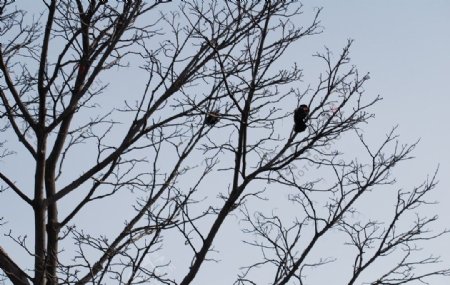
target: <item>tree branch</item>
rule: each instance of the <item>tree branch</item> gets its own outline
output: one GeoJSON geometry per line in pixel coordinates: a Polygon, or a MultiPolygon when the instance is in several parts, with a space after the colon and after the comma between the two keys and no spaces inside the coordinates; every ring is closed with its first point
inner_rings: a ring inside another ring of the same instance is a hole
{"type": "Polygon", "coordinates": [[[0,171],[0,179],[2,179],[16,194],[31,206],[33,205],[32,202],[32,200],[19,189],[9,178],[2,173],[0,171]]]}
{"type": "Polygon", "coordinates": [[[29,279],[31,279],[14,261],[10,258],[1,246],[0,247],[0,267],[11,281],[14,285],[23,285],[30,284],[29,279]]]}

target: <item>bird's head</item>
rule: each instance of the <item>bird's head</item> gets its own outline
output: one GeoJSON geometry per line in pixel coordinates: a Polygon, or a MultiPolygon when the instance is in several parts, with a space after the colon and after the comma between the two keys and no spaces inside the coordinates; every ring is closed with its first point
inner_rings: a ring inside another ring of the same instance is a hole
{"type": "Polygon", "coordinates": [[[309,112],[309,107],[307,105],[303,104],[299,106],[299,109],[306,114],[310,113],[309,112]]]}

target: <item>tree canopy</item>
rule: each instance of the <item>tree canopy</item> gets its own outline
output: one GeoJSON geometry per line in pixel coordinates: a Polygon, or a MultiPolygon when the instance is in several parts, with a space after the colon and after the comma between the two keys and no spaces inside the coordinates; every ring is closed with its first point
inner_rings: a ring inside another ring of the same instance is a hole
{"type": "MultiPolygon", "coordinates": [[[[301,3],[293,0],[247,1],[120,1],[44,0],[32,5],[6,0],[0,0],[0,149],[0,204],[15,205],[0,213],[0,230],[10,242],[0,248],[0,267],[4,279],[16,284],[195,284],[199,274],[213,262],[226,263],[227,250],[237,252],[229,271],[225,266],[222,274],[237,284],[308,284],[313,272],[327,272],[335,265],[341,272],[345,284],[421,284],[431,277],[448,276],[450,270],[439,264],[439,259],[420,248],[446,232],[431,230],[438,217],[421,215],[420,210],[431,203],[426,195],[436,187],[436,172],[414,189],[396,189],[392,170],[411,158],[416,143],[402,145],[394,128],[377,143],[366,139],[367,125],[373,117],[372,106],[382,98],[365,94],[363,87],[369,78],[350,63],[351,39],[339,52],[324,49],[313,56],[324,69],[315,82],[303,82],[303,70],[308,68],[287,55],[290,49],[302,52],[299,43],[322,31],[319,8],[306,18],[301,3]],[[302,128],[294,129],[294,112],[300,104],[309,110],[301,114],[302,128]],[[341,244],[347,246],[344,254],[328,252],[330,243],[336,249],[341,244]],[[20,215],[26,222],[26,228],[19,228],[14,222],[20,215]],[[367,201],[380,194],[386,197],[375,204],[367,201]],[[369,215],[368,207],[382,215],[369,215]],[[231,224],[241,232],[235,236],[231,224]]],[[[221,276],[209,276],[213,282],[221,276]]]]}

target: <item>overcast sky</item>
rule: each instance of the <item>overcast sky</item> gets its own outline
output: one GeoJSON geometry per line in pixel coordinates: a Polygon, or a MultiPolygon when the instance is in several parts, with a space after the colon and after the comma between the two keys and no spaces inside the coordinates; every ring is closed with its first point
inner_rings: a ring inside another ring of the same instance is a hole
{"type": "MultiPolygon", "coordinates": [[[[394,125],[399,125],[400,140],[404,142],[412,142],[419,138],[421,140],[415,152],[416,159],[396,171],[400,188],[416,185],[439,165],[439,186],[433,197],[440,204],[433,208],[440,218],[441,227],[450,228],[450,155],[449,144],[450,138],[448,125],[450,112],[450,92],[448,86],[450,79],[450,1],[444,0],[421,1],[415,0],[404,0],[396,1],[384,0],[370,1],[366,0],[322,1],[311,0],[302,2],[305,6],[305,15],[313,7],[324,7],[321,19],[324,30],[323,34],[311,38],[308,45],[318,48],[325,45],[337,51],[345,44],[347,38],[355,39],[351,52],[352,63],[356,65],[361,72],[370,72],[371,78],[365,88],[367,94],[374,95],[379,94],[385,99],[374,108],[376,117],[366,129],[381,134],[394,125]]],[[[443,256],[445,264],[450,265],[450,238],[446,237],[430,245],[435,252],[443,256]]],[[[431,284],[444,285],[442,280],[431,284]]]]}
{"type": "MultiPolygon", "coordinates": [[[[344,1],[332,0],[303,0],[305,17],[310,17],[316,7],[324,7],[320,18],[324,33],[305,40],[299,45],[299,50],[289,50],[286,58],[294,58],[301,52],[301,58],[308,57],[325,46],[338,53],[348,39],[355,39],[351,52],[352,63],[356,65],[362,73],[370,72],[371,79],[365,87],[366,93],[372,96],[380,95],[385,99],[374,107],[376,118],[367,127],[366,131],[372,130],[371,135],[382,135],[398,124],[401,141],[411,143],[420,138],[421,141],[415,152],[416,159],[409,162],[396,172],[400,187],[410,187],[419,183],[439,165],[439,186],[433,197],[439,204],[432,208],[430,212],[440,215],[440,226],[450,228],[450,173],[449,128],[446,124],[450,113],[450,92],[447,86],[450,82],[450,0],[396,0],[348,0],[344,1]]],[[[450,266],[450,242],[447,236],[430,245],[430,250],[442,255],[446,264],[450,266]]],[[[316,78],[321,69],[310,61],[306,61],[302,67],[305,72],[305,80],[316,78]]],[[[210,279],[212,274],[221,274],[220,265],[213,266],[210,271],[201,270],[197,284],[210,279]]],[[[214,284],[229,284],[218,282],[214,284]]],[[[381,199],[378,203],[383,204],[381,199]]]]}
{"type": "MultiPolygon", "coordinates": [[[[420,183],[439,166],[439,185],[432,198],[440,204],[423,210],[429,215],[438,214],[440,218],[439,227],[450,228],[450,162],[448,117],[450,113],[450,92],[447,85],[450,81],[450,1],[442,0],[423,1],[411,0],[392,1],[388,0],[367,1],[363,0],[327,0],[300,1],[304,4],[304,17],[311,17],[314,8],[322,6],[321,22],[324,29],[323,33],[301,41],[296,49],[288,51],[288,61],[297,58],[305,59],[326,46],[338,54],[349,38],[354,40],[350,56],[353,62],[362,73],[370,72],[371,80],[365,85],[366,95],[371,96],[381,95],[384,99],[373,108],[376,116],[365,129],[367,135],[382,136],[397,124],[401,142],[412,143],[420,138],[420,142],[414,153],[416,158],[395,170],[398,181],[397,187],[406,189],[420,183]]],[[[450,266],[450,240],[447,236],[427,245],[430,251],[442,256],[444,265],[450,266]]],[[[301,65],[305,73],[305,81],[316,79],[321,67],[315,65],[313,60],[305,61],[305,65],[301,65]]],[[[330,275],[317,277],[315,285],[339,281],[340,269],[330,266],[330,275]]],[[[202,271],[200,275],[205,282],[213,274],[220,274],[222,264],[218,264],[213,270],[202,271]]],[[[382,212],[384,206],[391,206],[393,201],[379,200],[374,202],[382,212]]],[[[338,254],[329,251],[329,247],[323,246],[323,256],[338,254]]],[[[433,285],[449,284],[440,279],[432,281],[433,285]]]]}
{"type": "MultiPolygon", "coordinates": [[[[298,61],[303,69],[305,83],[316,80],[318,75],[324,69],[311,56],[325,46],[338,54],[350,38],[354,40],[350,57],[361,73],[370,72],[371,80],[365,85],[366,95],[373,98],[378,94],[385,99],[372,108],[376,116],[365,129],[366,135],[374,138],[381,137],[397,124],[401,143],[412,143],[419,139],[421,140],[414,154],[417,158],[399,167],[394,171],[398,180],[396,187],[407,189],[419,184],[439,166],[439,186],[431,198],[436,200],[440,204],[424,209],[427,215],[439,214],[440,220],[437,226],[441,228],[450,227],[450,159],[448,127],[444,125],[448,120],[450,96],[446,83],[450,81],[450,1],[417,1],[413,0],[391,1],[386,0],[370,1],[353,0],[349,1],[323,1],[312,0],[304,2],[304,17],[299,17],[299,25],[308,23],[304,18],[310,19],[316,7],[322,7],[321,23],[325,30],[322,34],[303,39],[287,52],[285,63],[290,64],[294,60],[298,61]]],[[[252,257],[242,253],[238,243],[230,246],[230,237],[233,233],[231,225],[217,242],[221,264],[210,263],[200,271],[196,284],[204,284],[210,282],[212,277],[221,276],[215,280],[215,284],[230,284],[235,276],[224,276],[227,267],[236,266],[236,261],[252,257]]],[[[309,284],[339,284],[350,268],[342,268],[333,264],[329,267],[329,274],[313,274],[309,284]]],[[[450,246],[449,237],[445,237],[427,245],[429,251],[442,256],[445,265],[450,265],[450,246]]],[[[337,249],[332,239],[322,244],[317,253],[323,257],[345,255],[345,247],[337,249]]],[[[392,206],[393,200],[381,199],[372,202],[372,206],[382,212],[392,206]]],[[[432,281],[433,285],[449,284],[440,279],[432,281]]],[[[238,223],[237,219],[230,218],[229,224],[238,223]]]]}
{"type": "MultiPolygon", "coordinates": [[[[401,140],[411,142],[420,137],[421,141],[415,153],[417,158],[408,165],[407,169],[398,173],[399,181],[416,183],[425,173],[430,173],[440,163],[440,185],[436,195],[441,204],[436,208],[440,213],[443,225],[450,227],[450,152],[448,147],[450,137],[447,124],[449,120],[450,92],[447,85],[450,79],[450,1],[441,0],[425,1],[410,0],[394,1],[369,1],[304,1],[307,8],[318,5],[323,6],[322,23],[325,28],[324,34],[314,37],[318,44],[338,48],[344,44],[345,39],[350,38],[355,40],[351,53],[352,61],[361,71],[370,72],[371,78],[365,89],[368,94],[379,94],[385,99],[375,107],[376,118],[369,128],[386,129],[398,123],[401,140]]],[[[446,248],[450,249],[449,241],[446,248]]]]}

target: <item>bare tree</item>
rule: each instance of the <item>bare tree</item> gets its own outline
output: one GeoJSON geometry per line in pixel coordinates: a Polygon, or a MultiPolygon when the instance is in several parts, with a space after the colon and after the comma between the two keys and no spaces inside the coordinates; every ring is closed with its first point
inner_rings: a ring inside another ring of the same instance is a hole
{"type": "Polygon", "coordinates": [[[399,145],[394,129],[377,148],[364,139],[362,127],[372,116],[369,108],[381,98],[366,98],[362,87],[369,77],[359,75],[355,67],[348,65],[351,40],[335,58],[329,50],[315,55],[326,67],[316,84],[302,87],[302,69],[295,64],[284,67],[279,64],[287,49],[299,40],[321,32],[318,9],[308,24],[301,26],[303,9],[297,1],[187,1],[176,4],[169,1],[69,1],[41,0],[42,14],[30,16],[12,0],[1,0],[0,11],[0,82],[1,158],[6,166],[18,155],[24,157],[22,174],[0,168],[1,192],[15,193],[15,200],[0,203],[25,203],[32,211],[34,220],[30,219],[32,241],[7,229],[8,213],[1,213],[3,233],[30,258],[18,258],[19,253],[0,246],[0,266],[6,279],[15,284],[192,284],[200,270],[210,260],[217,260],[214,245],[227,217],[236,214],[243,222],[242,231],[246,238],[241,248],[256,247],[262,253],[236,275],[236,284],[306,284],[308,267],[317,268],[333,260],[324,258],[313,262],[312,251],[320,248],[320,241],[337,231],[346,235],[345,242],[353,247],[347,284],[401,284],[427,281],[427,277],[448,275],[450,271],[438,266],[439,258],[420,255],[418,244],[437,238],[445,232],[430,231],[429,226],[437,219],[418,215],[411,221],[420,206],[430,203],[425,196],[436,186],[435,176],[410,191],[399,190],[387,221],[358,219],[358,202],[369,194],[394,184],[390,169],[409,158],[415,145],[399,145]],[[101,235],[86,232],[86,224],[106,222],[93,214],[88,223],[77,217],[92,210],[91,205],[104,212],[123,211],[123,221],[114,221],[117,228],[101,235]],[[116,94],[104,80],[137,66],[147,77],[140,86],[131,86],[128,94],[116,94]],[[181,245],[188,250],[179,255],[177,271],[170,270],[172,257],[150,268],[145,264],[148,257],[181,245]],[[367,155],[357,160],[343,154],[336,143],[344,136],[353,136],[367,155]],[[274,214],[269,198],[276,191],[286,191],[285,201],[294,208],[291,217],[274,214]],[[293,111],[301,102],[309,107],[305,132],[294,132],[293,111]],[[127,205],[133,212],[107,207],[126,194],[133,201],[127,205]],[[373,266],[377,260],[394,260],[389,268],[373,266]],[[254,205],[263,205],[270,211],[256,210],[254,205]],[[306,165],[315,170],[305,175],[306,165]],[[370,269],[375,275],[364,275],[370,269]]]}

